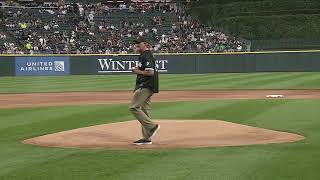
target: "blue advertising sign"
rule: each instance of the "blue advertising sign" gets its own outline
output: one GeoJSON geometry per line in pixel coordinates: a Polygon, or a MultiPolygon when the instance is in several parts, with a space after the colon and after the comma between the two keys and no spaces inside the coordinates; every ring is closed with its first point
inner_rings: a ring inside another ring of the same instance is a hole
{"type": "Polygon", "coordinates": [[[17,77],[18,76],[31,75],[35,76],[50,75],[68,75],[70,72],[70,68],[69,57],[47,57],[43,56],[39,57],[33,57],[29,56],[31,57],[16,57],[16,64],[15,68],[17,77]]]}

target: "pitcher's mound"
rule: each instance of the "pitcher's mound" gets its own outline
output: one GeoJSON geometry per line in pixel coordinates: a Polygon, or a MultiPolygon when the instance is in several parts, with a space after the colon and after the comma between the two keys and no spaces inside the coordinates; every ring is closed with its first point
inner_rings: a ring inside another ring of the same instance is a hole
{"type": "Polygon", "coordinates": [[[304,139],[304,137],[299,135],[259,128],[217,120],[161,120],[157,122],[162,126],[156,137],[153,140],[153,144],[141,146],[133,145],[132,142],[140,138],[141,134],[140,124],[136,121],[131,121],[93,126],[41,136],[26,140],[22,143],[52,147],[77,148],[95,148],[118,149],[147,148],[192,148],[207,147],[230,146],[235,146],[259,144],[279,143],[292,142],[304,139]]]}

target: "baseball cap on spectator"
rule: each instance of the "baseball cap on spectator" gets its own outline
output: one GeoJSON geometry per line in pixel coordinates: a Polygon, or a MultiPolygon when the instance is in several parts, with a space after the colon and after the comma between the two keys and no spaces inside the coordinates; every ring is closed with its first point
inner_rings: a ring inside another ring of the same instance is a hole
{"type": "Polygon", "coordinates": [[[149,44],[147,40],[143,38],[139,38],[133,41],[136,45],[137,44],[142,43],[143,42],[147,44],[149,44]]]}

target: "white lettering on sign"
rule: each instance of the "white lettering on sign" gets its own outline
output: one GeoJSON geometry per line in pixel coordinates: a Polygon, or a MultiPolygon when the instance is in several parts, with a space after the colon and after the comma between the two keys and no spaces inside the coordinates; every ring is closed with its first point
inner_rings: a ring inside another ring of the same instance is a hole
{"type": "MultiPolygon", "coordinates": [[[[120,60],[113,60],[112,58],[108,58],[106,59],[98,59],[99,67],[98,73],[111,73],[115,72],[122,73],[127,73],[131,72],[133,67],[136,67],[140,65],[139,62],[140,61],[120,60]]],[[[168,72],[167,65],[168,67],[168,60],[156,60],[156,69],[160,72],[168,72]]]]}
{"type": "Polygon", "coordinates": [[[65,70],[65,62],[63,61],[45,62],[46,61],[29,61],[31,62],[26,62],[26,64],[25,65],[20,67],[20,71],[32,71],[36,72],[43,71],[49,71],[64,72],[65,70]]]}

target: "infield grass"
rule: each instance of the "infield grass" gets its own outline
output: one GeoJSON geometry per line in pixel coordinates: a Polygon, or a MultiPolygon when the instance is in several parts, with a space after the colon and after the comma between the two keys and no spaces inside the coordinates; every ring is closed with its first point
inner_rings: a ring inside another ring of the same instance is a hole
{"type": "MultiPolygon", "coordinates": [[[[281,72],[277,73],[232,73],[208,74],[169,75],[165,74],[160,75],[160,86],[161,90],[199,90],[222,89],[320,89],[320,73],[312,73],[306,72],[296,73],[286,73],[281,72]]],[[[50,77],[46,76],[42,77],[0,77],[0,93],[15,93],[38,92],[55,92],[78,91],[101,91],[124,90],[130,90],[134,87],[135,75],[92,75],[90,76],[54,76],[50,77]]]]}
{"type": "Polygon", "coordinates": [[[222,180],[313,180],[318,178],[318,168],[320,164],[320,135],[319,131],[320,127],[319,114],[320,101],[314,100],[220,100],[216,101],[157,103],[153,105],[152,117],[162,119],[217,119],[266,128],[297,133],[306,136],[305,140],[299,142],[286,144],[260,145],[237,147],[190,149],[162,150],[125,150],[121,151],[47,148],[21,144],[22,140],[32,137],[50,133],[99,124],[130,120],[132,118],[127,109],[127,105],[100,105],[30,108],[6,109],[0,109],[1,124],[0,129],[0,180],[7,180],[90,180],[201,180],[215,179],[222,180]]]}

